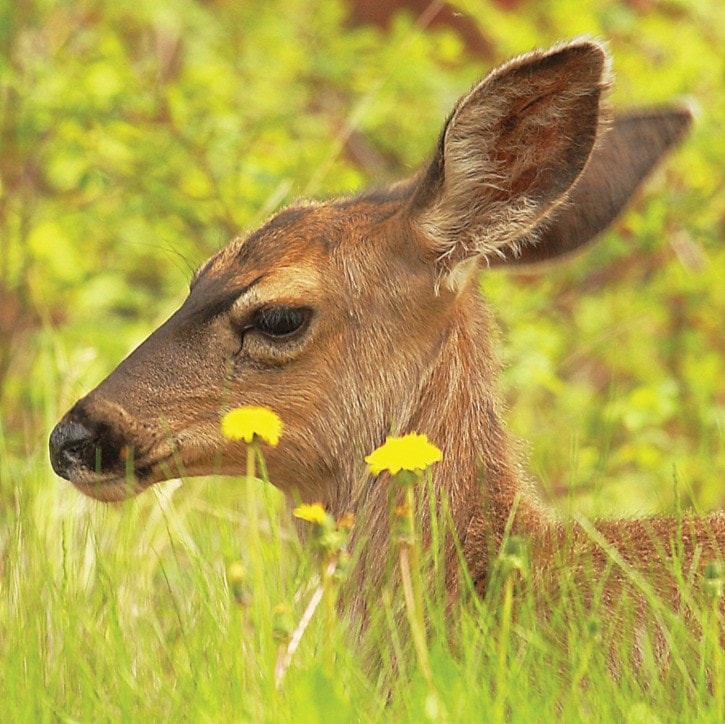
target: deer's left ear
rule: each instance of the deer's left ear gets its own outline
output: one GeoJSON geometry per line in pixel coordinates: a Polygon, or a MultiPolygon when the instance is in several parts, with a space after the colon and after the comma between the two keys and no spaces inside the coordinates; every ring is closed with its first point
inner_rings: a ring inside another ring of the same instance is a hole
{"type": "Polygon", "coordinates": [[[601,121],[600,100],[608,84],[608,57],[603,47],[593,40],[579,40],[546,52],[532,52],[494,70],[457,104],[443,129],[435,155],[411,197],[409,212],[416,235],[428,255],[434,257],[442,275],[453,274],[458,265],[474,257],[497,255],[535,230],[561,203],[585,167],[599,133],[601,121]]]}

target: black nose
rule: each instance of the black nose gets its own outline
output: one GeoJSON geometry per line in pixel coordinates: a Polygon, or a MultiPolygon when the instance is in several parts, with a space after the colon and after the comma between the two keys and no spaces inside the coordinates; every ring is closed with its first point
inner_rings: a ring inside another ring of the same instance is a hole
{"type": "Polygon", "coordinates": [[[115,440],[107,424],[95,422],[71,411],[52,431],[49,441],[50,460],[54,471],[61,477],[71,479],[74,472],[87,471],[99,473],[113,468],[118,465],[120,458],[120,447],[115,440]]]}

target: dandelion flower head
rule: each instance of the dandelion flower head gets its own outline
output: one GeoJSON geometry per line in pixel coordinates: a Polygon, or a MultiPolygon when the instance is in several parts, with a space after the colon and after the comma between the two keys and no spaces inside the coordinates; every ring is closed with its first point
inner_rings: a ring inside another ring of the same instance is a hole
{"type": "Polygon", "coordinates": [[[293,515],[298,518],[307,522],[314,523],[320,525],[326,521],[327,514],[323,506],[319,503],[314,503],[312,504],[302,504],[296,507],[293,511],[293,515]]]}
{"type": "Polygon", "coordinates": [[[413,471],[425,470],[434,463],[442,460],[442,453],[440,449],[430,442],[425,434],[411,433],[400,437],[387,437],[386,442],[365,458],[372,472],[378,474],[385,470],[394,475],[402,470],[413,471]]]}
{"type": "Polygon", "coordinates": [[[242,440],[248,443],[253,443],[255,436],[267,444],[274,447],[278,444],[283,426],[280,417],[274,412],[268,408],[255,406],[244,406],[232,410],[224,415],[221,422],[222,434],[230,440],[242,440]]]}

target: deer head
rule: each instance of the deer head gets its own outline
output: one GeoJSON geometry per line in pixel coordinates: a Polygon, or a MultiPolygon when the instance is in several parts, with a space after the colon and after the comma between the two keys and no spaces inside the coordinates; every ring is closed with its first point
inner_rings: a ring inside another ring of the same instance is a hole
{"type": "Polygon", "coordinates": [[[391,432],[425,431],[445,452],[435,478],[461,510],[478,494],[473,480],[482,466],[489,497],[503,506],[520,488],[522,477],[501,423],[495,388],[496,362],[490,345],[492,329],[475,281],[480,267],[535,263],[565,254],[585,244],[612,220],[657,161],[686,132],[691,116],[683,109],[657,109],[610,117],[601,103],[609,82],[608,56],[600,43],[579,39],[544,52],[529,53],[494,70],[461,99],[446,122],[429,165],[411,179],[381,191],[318,204],[304,203],[280,212],[252,234],[235,239],[198,269],[183,306],[118,366],[112,374],[68,412],[50,435],[50,456],[55,471],[89,495],[102,500],[120,500],[166,478],[214,473],[243,473],[246,448],[221,438],[220,417],[225,410],[247,404],[267,406],[282,416],[286,429],[278,447],[265,451],[271,479],[282,490],[308,501],[320,500],[334,510],[358,509],[374,496],[362,459],[391,432]]]}

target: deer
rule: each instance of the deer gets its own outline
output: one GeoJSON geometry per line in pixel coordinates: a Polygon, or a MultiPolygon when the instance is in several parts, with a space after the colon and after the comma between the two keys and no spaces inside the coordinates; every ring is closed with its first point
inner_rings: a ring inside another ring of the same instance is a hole
{"type": "MultiPolygon", "coordinates": [[[[673,539],[680,539],[685,570],[701,581],[706,561],[721,561],[725,550],[725,512],[680,518],[656,517],[594,521],[593,526],[563,523],[541,502],[503,418],[493,317],[479,290],[479,274],[489,268],[524,268],[564,258],[588,244],[621,213],[629,199],[665,155],[685,137],[693,119],[690,109],[674,105],[613,112],[605,100],[611,81],[610,56],[601,41],[581,38],[519,56],[492,70],[457,103],[444,124],[430,161],[411,177],[388,187],[323,202],[299,202],[276,213],[257,230],[234,239],[198,268],[182,306],[64,416],[49,436],[50,461],[55,472],[98,501],[119,501],[136,495],[158,482],[179,477],[245,474],[246,446],[222,437],[219,420],[225,411],[245,404],[267,407],[279,414],[286,427],[278,446],[264,450],[270,479],[292,502],[320,502],[334,517],[353,512],[365,540],[356,568],[362,580],[376,581],[390,534],[387,502],[389,474],[372,475],[363,459],[390,434],[423,433],[442,450],[442,460],[431,469],[430,494],[448,501],[452,531],[459,545],[446,548],[447,565],[453,570],[461,556],[477,594],[485,595],[496,557],[509,534],[527,540],[542,587],[554,557],[568,554],[572,568],[586,555],[603,571],[615,559],[639,572],[677,606],[679,593],[669,569],[673,539]]],[[[428,506],[422,504],[415,514],[424,538],[432,522],[428,506]]],[[[458,575],[445,579],[453,597],[460,587],[458,575]]],[[[614,592],[623,586],[624,574],[612,577],[614,592]]]]}

